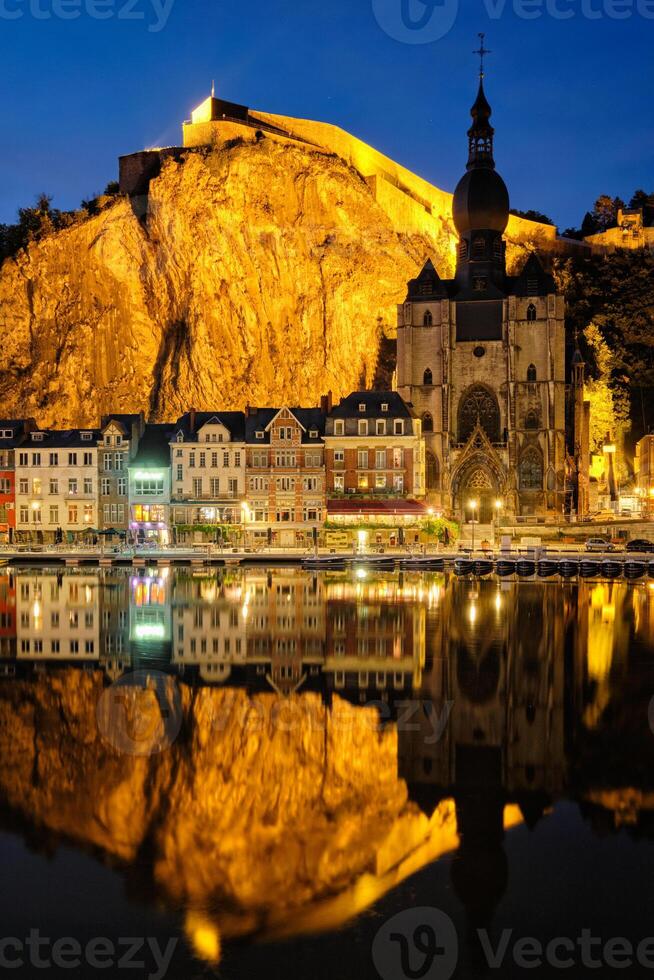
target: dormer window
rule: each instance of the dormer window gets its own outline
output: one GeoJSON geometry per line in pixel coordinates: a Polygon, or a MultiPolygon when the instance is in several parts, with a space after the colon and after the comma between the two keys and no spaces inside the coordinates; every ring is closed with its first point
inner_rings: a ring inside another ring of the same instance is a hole
{"type": "Polygon", "coordinates": [[[42,442],[43,440],[43,433],[39,432],[34,432],[36,433],[32,433],[32,441],[37,442],[42,442]]]}
{"type": "Polygon", "coordinates": [[[389,412],[389,404],[387,403],[382,403],[381,407],[381,411],[385,413],[389,412]]]}
{"type": "Polygon", "coordinates": [[[0,438],[4,439],[8,439],[12,437],[13,433],[12,430],[8,430],[4,429],[6,430],[0,430],[0,438]]]}
{"type": "Polygon", "coordinates": [[[181,431],[179,431],[176,437],[176,441],[181,444],[184,440],[184,436],[182,432],[181,431]]]}
{"type": "Polygon", "coordinates": [[[81,440],[84,441],[91,441],[92,437],[92,433],[88,432],[82,432],[81,435],[81,440]]]}
{"type": "Polygon", "coordinates": [[[365,413],[366,409],[366,407],[365,403],[360,403],[359,406],[359,412],[361,413],[365,413]]]}
{"type": "Polygon", "coordinates": [[[255,434],[257,440],[263,440],[264,438],[264,432],[261,430],[257,430],[255,434]]]}

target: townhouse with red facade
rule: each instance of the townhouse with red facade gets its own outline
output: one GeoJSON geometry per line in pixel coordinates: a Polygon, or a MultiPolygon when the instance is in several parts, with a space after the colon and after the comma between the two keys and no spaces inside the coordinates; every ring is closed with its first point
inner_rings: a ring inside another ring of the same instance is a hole
{"type": "Polygon", "coordinates": [[[246,494],[245,525],[246,539],[256,542],[257,538],[267,538],[270,543],[284,547],[311,543],[325,520],[326,500],[324,448],[325,414],[320,408],[248,409],[246,413],[246,494]]]}
{"type": "Polygon", "coordinates": [[[380,526],[373,539],[376,544],[396,544],[404,535],[401,529],[411,527],[426,516],[425,497],[425,456],[421,421],[397,393],[382,391],[365,391],[351,393],[330,410],[326,420],[325,445],[327,492],[327,516],[330,523],[345,528],[369,524],[380,526]]]}
{"type": "Polygon", "coordinates": [[[30,432],[36,428],[36,422],[32,419],[20,419],[18,420],[0,420],[0,541],[6,542],[12,540],[16,527],[16,469],[15,450],[26,442],[30,432]]]}

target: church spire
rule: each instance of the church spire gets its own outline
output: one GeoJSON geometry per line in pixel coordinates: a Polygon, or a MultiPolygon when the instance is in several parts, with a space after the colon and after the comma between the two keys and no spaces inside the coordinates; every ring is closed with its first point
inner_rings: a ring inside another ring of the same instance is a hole
{"type": "Polygon", "coordinates": [[[485,96],[483,80],[485,76],[484,63],[484,57],[492,52],[485,48],[485,33],[479,33],[481,42],[479,50],[472,52],[480,56],[479,86],[477,98],[471,109],[473,124],[468,131],[469,145],[469,156],[467,170],[483,167],[494,169],[493,147],[494,129],[489,121],[493,111],[485,96]]]}

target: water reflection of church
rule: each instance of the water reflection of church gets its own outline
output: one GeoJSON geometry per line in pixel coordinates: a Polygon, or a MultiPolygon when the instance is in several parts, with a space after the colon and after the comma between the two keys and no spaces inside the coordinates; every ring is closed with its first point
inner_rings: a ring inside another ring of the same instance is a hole
{"type": "MultiPolygon", "coordinates": [[[[337,695],[356,704],[376,704],[381,717],[398,721],[399,774],[407,781],[410,796],[430,814],[441,799],[456,798],[461,829],[468,827],[470,841],[478,840],[483,829],[501,841],[502,811],[508,801],[518,804],[528,825],[537,821],[557,797],[583,787],[586,806],[595,813],[607,811],[614,822],[632,824],[654,808],[654,796],[642,779],[626,777],[631,761],[623,758],[613,736],[606,754],[604,721],[646,697],[637,671],[651,660],[654,617],[654,593],[645,585],[602,582],[567,583],[463,581],[447,576],[400,574],[361,578],[343,572],[324,577],[291,569],[203,572],[190,570],[80,570],[72,572],[0,572],[0,673],[6,678],[39,676],[58,665],[105,671],[109,682],[134,669],[167,670],[190,684],[228,685],[287,696],[315,691],[328,702],[337,695]],[[596,750],[605,752],[594,772],[579,771],[579,756],[596,750]],[[407,719],[406,702],[410,697],[417,707],[407,719]]],[[[648,705],[644,703],[640,720],[646,729],[648,705]]]]}

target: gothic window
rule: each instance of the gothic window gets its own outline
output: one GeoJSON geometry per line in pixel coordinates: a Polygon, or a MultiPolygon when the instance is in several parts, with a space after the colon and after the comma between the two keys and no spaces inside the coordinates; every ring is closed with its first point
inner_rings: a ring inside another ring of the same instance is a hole
{"type": "Polygon", "coordinates": [[[458,419],[458,443],[465,443],[469,439],[477,424],[479,423],[492,443],[500,443],[500,413],[498,403],[493,393],[485,387],[480,385],[474,385],[464,394],[459,404],[458,419]]]}
{"type": "Polygon", "coordinates": [[[519,467],[519,485],[521,490],[541,490],[543,485],[543,462],[541,453],[537,448],[531,447],[524,452],[520,460],[519,467]]]}
{"type": "Polygon", "coordinates": [[[429,310],[425,312],[423,322],[424,326],[433,326],[433,317],[432,312],[429,310]]]}
{"type": "Polygon", "coordinates": [[[431,370],[429,368],[425,370],[423,378],[423,384],[426,386],[433,386],[433,375],[431,370]]]}
{"type": "Polygon", "coordinates": [[[525,417],[525,429],[535,430],[539,428],[539,416],[536,410],[532,410],[534,409],[528,411],[525,417]]]}
{"type": "Polygon", "coordinates": [[[531,322],[536,321],[537,317],[537,309],[533,303],[529,305],[527,311],[527,320],[531,322]]]}
{"type": "Polygon", "coordinates": [[[486,257],[486,240],[481,236],[477,236],[473,241],[473,259],[480,259],[486,257]]]}
{"type": "Polygon", "coordinates": [[[423,432],[434,432],[434,427],[433,416],[429,413],[424,413],[422,419],[422,428],[423,432]]]}
{"type": "Polygon", "coordinates": [[[530,384],[536,382],[537,378],[537,373],[536,368],[534,364],[530,364],[527,370],[527,380],[530,384]]]}
{"type": "Polygon", "coordinates": [[[439,487],[439,467],[437,458],[432,452],[427,452],[425,457],[426,467],[426,486],[428,490],[437,490],[439,487]]]}
{"type": "Polygon", "coordinates": [[[494,239],[493,246],[493,255],[495,260],[501,260],[502,256],[502,237],[498,237],[494,239]]]}

